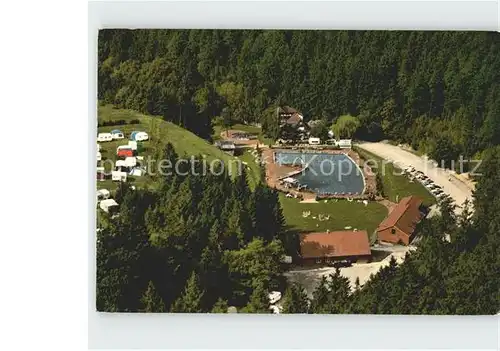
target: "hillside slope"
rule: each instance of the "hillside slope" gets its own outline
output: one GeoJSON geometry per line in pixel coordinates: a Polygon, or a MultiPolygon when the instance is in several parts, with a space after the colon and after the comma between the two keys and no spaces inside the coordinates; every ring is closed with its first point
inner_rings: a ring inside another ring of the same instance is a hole
{"type": "MultiPolygon", "coordinates": [[[[98,119],[99,123],[124,120],[127,124],[114,125],[98,127],[98,133],[108,132],[114,129],[118,129],[125,133],[126,139],[100,143],[103,161],[101,163],[108,172],[116,160],[116,151],[117,147],[128,143],[128,135],[135,130],[144,131],[149,134],[150,140],[144,142],[140,156],[143,156],[145,161],[165,148],[165,145],[169,142],[173,145],[177,153],[181,156],[201,155],[205,157],[208,163],[207,168],[214,159],[222,160],[226,165],[231,163],[236,170],[235,158],[221,151],[207,141],[199,137],[187,130],[172,123],[163,120],[159,117],[155,117],[142,114],[135,111],[119,109],[115,108],[111,105],[107,105],[98,107],[98,119]]],[[[154,187],[155,183],[154,179],[147,175],[142,177],[128,177],[128,182],[141,186],[154,187]]],[[[97,182],[97,188],[115,189],[117,184],[108,180],[97,182]]],[[[249,176],[249,181],[251,184],[254,180],[249,176]]]]}

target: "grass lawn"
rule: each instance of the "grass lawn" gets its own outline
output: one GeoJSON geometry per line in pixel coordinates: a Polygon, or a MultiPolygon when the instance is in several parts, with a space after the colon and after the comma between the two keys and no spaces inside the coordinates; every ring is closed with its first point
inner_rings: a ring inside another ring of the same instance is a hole
{"type": "Polygon", "coordinates": [[[383,219],[387,216],[388,212],[386,207],[375,202],[371,202],[366,206],[362,203],[354,201],[340,200],[336,201],[331,199],[326,202],[322,200],[317,203],[300,203],[298,199],[290,198],[286,198],[284,194],[280,194],[280,200],[287,226],[292,230],[301,232],[324,231],[344,230],[345,227],[350,226],[359,230],[367,230],[370,237],[383,219]],[[330,215],[329,220],[320,221],[318,218],[319,214],[330,215]],[[305,219],[302,215],[303,211],[311,211],[311,214],[305,219]]]}
{"type": "MultiPolygon", "coordinates": [[[[114,129],[118,129],[125,133],[126,138],[133,130],[145,131],[149,134],[150,140],[143,142],[143,151],[138,154],[147,160],[149,156],[153,156],[158,150],[162,150],[169,141],[174,147],[179,156],[204,155],[208,163],[218,158],[226,164],[237,162],[235,158],[221,151],[205,140],[200,138],[187,130],[169,122],[164,121],[159,117],[147,116],[134,111],[117,109],[110,105],[105,106],[99,106],[98,113],[99,121],[112,120],[125,120],[128,122],[134,119],[138,119],[141,122],[137,124],[129,124],[114,126],[99,127],[97,132],[108,132],[114,129]]],[[[124,139],[100,143],[103,161],[102,166],[103,164],[108,172],[116,160],[116,150],[119,145],[124,145],[128,143],[128,138],[124,139]]],[[[136,185],[141,186],[150,186],[154,188],[156,181],[147,175],[142,177],[130,177],[130,181],[136,185]]],[[[102,182],[98,181],[97,188],[106,188],[110,190],[116,189],[116,183],[109,181],[102,182]]],[[[151,164],[151,169],[155,169],[153,164],[151,164]]]]}
{"type": "MultiPolygon", "coordinates": [[[[382,175],[382,180],[385,197],[391,201],[396,202],[406,196],[413,195],[420,197],[422,199],[425,206],[430,206],[436,203],[436,200],[422,184],[417,181],[411,182],[409,180],[406,176],[400,175],[401,169],[390,163],[385,163],[385,174],[382,175]]],[[[365,150],[356,147],[355,150],[363,159],[371,159],[377,161],[380,166],[382,163],[382,158],[381,158],[365,150]]]]}

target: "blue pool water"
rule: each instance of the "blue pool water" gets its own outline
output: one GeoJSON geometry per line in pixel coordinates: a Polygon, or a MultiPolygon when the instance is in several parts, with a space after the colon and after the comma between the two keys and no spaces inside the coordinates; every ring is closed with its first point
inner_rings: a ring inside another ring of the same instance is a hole
{"type": "Polygon", "coordinates": [[[309,189],[319,194],[329,194],[342,193],[346,194],[350,193],[354,195],[363,193],[364,185],[363,176],[355,163],[348,157],[342,154],[309,153],[289,152],[275,152],[275,162],[281,165],[308,165],[308,168],[294,177],[298,180],[301,185],[306,184],[309,189]]]}

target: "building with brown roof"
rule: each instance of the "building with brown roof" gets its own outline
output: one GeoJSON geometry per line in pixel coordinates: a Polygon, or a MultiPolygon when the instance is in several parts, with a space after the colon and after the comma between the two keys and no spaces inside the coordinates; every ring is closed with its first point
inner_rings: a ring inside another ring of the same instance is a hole
{"type": "Polygon", "coordinates": [[[367,231],[344,231],[322,232],[303,234],[300,237],[300,245],[301,257],[304,263],[326,263],[337,260],[350,259],[348,260],[368,259],[372,256],[367,231]]]}
{"type": "Polygon", "coordinates": [[[303,117],[301,113],[295,109],[288,106],[283,106],[285,107],[279,107],[278,110],[278,114],[281,126],[285,125],[289,125],[293,127],[298,127],[302,125],[303,123],[303,117]]]}
{"type": "Polygon", "coordinates": [[[391,243],[402,243],[408,246],[415,231],[416,226],[424,216],[424,212],[422,206],[422,201],[420,198],[413,196],[409,196],[402,199],[397,205],[381,223],[377,229],[377,236],[379,241],[391,243]]]}

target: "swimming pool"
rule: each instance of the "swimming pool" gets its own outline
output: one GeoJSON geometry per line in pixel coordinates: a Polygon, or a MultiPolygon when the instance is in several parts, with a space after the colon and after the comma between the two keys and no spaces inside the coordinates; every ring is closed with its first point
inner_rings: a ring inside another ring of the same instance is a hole
{"type": "Polygon", "coordinates": [[[357,195],[363,193],[364,187],[364,180],[363,175],[358,167],[351,158],[346,155],[342,154],[312,153],[288,152],[275,152],[275,162],[281,165],[298,165],[307,166],[306,170],[293,177],[298,180],[301,185],[307,185],[307,188],[321,195],[330,194],[346,194],[357,195]]]}

